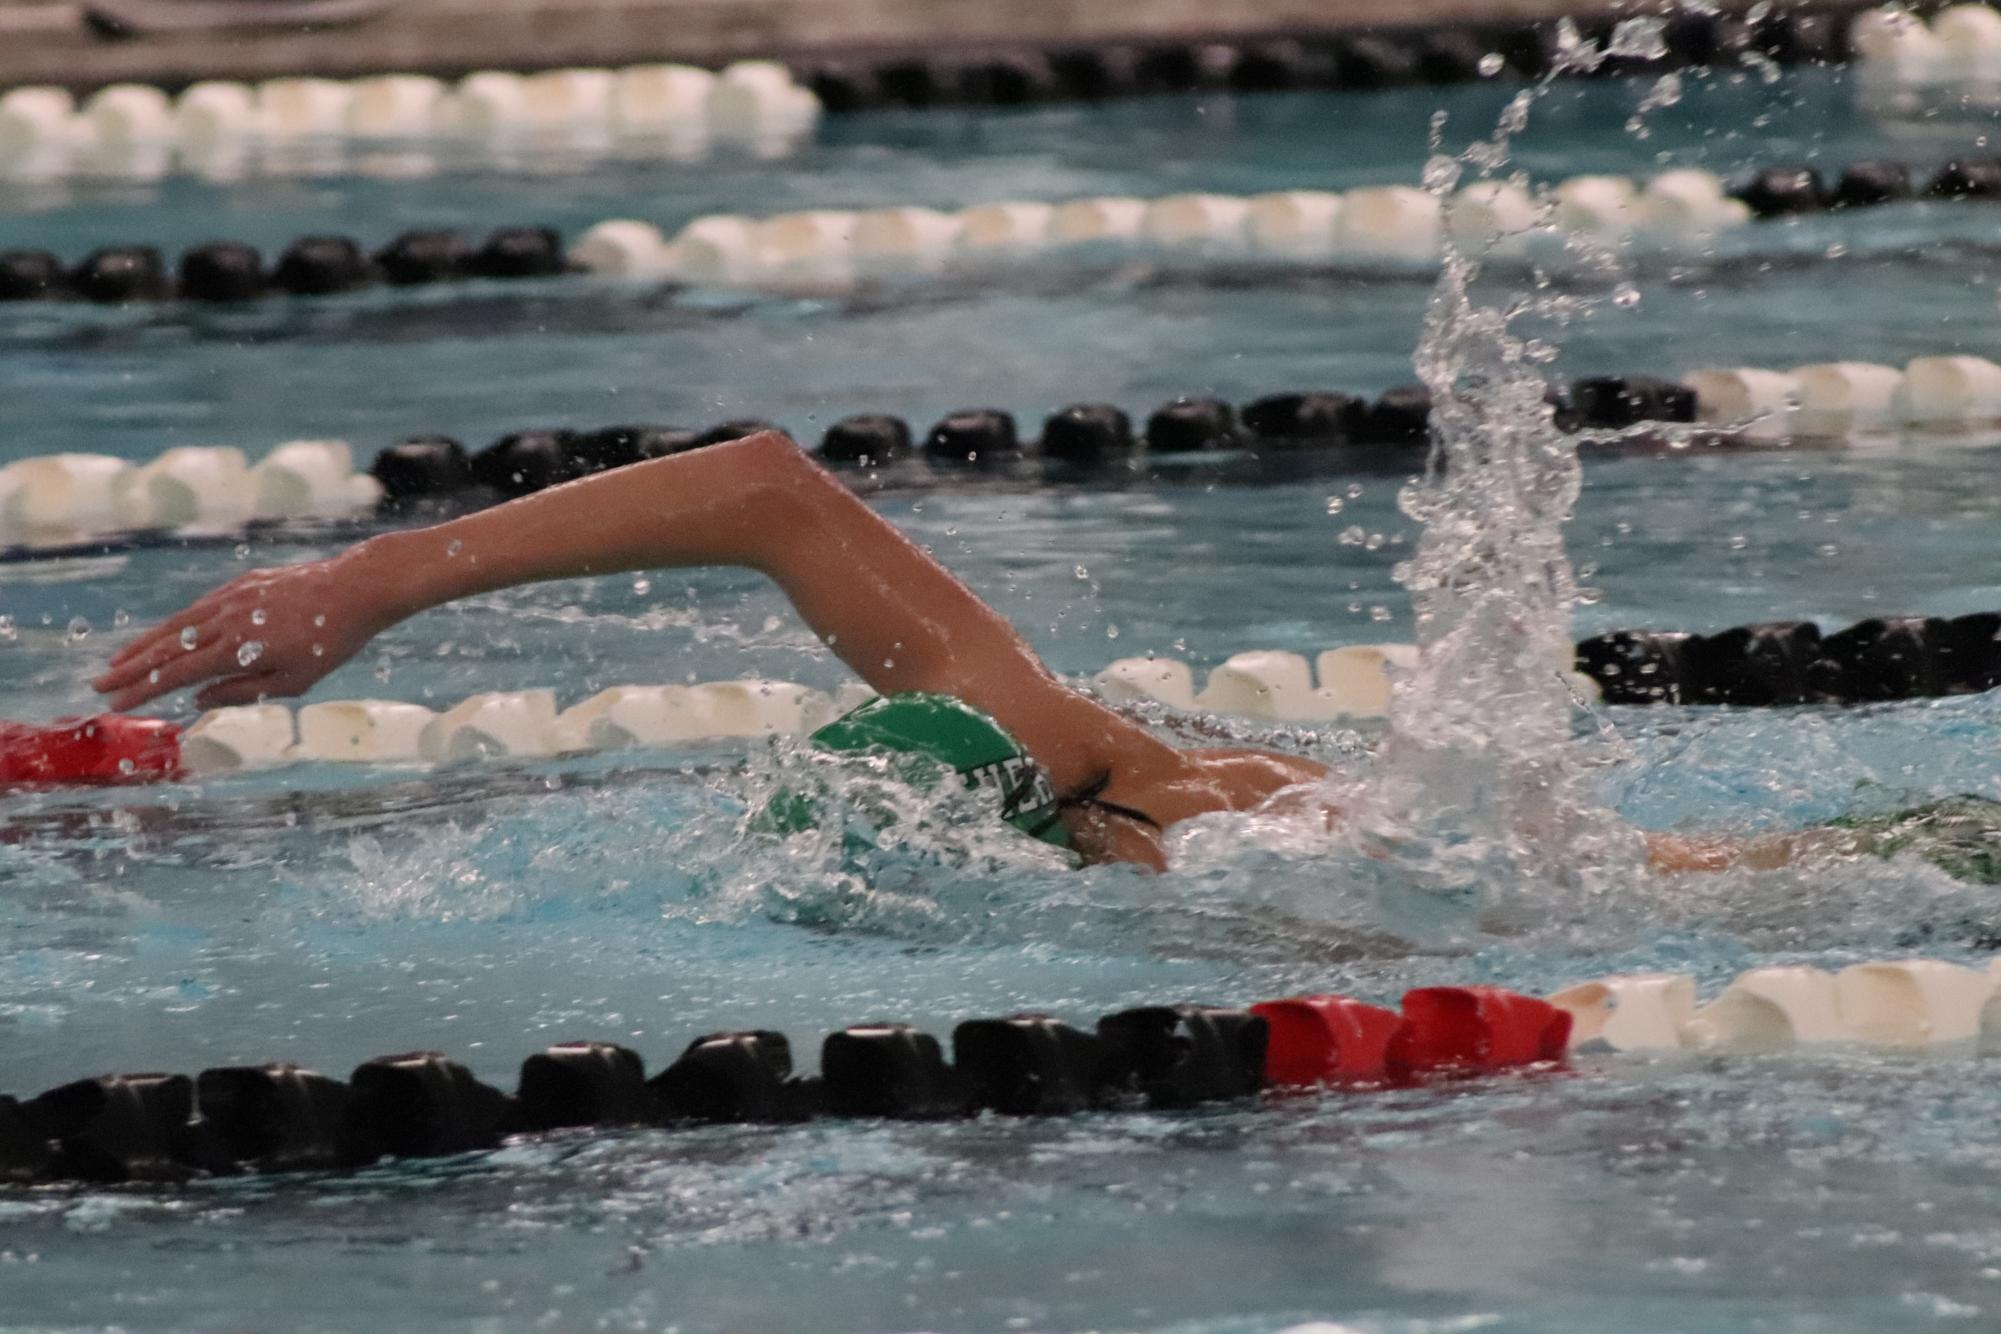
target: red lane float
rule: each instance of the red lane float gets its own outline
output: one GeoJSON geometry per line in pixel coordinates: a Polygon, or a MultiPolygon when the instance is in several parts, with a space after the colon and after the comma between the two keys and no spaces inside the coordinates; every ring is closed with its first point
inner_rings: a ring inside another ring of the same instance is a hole
{"type": "Polygon", "coordinates": [[[164,720],[108,714],[84,719],[61,719],[46,725],[0,722],[0,785],[97,784],[152,781],[176,776],[180,768],[180,728],[164,720]]]}
{"type": "Polygon", "coordinates": [[[1562,1059],[1568,1045],[1572,1016],[1545,1001],[1491,986],[1419,988],[1406,993],[1402,1002],[1404,1026],[1392,1039],[1386,1059],[1390,1068],[1416,1075],[1482,1072],[1562,1059]]]}
{"type": "Polygon", "coordinates": [[[1390,1045],[1406,1021],[1394,1011],[1336,995],[1311,995],[1258,1003],[1250,1011],[1266,1020],[1269,1033],[1265,1070],[1267,1084],[1284,1087],[1309,1087],[1317,1085],[1381,1081],[1392,1076],[1386,1061],[1390,1045]]]}

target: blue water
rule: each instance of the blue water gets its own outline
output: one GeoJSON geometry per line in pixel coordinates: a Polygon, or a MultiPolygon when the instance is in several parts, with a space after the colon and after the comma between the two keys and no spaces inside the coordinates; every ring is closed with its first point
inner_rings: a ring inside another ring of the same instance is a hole
{"type": "MultiPolygon", "coordinates": [[[[1998,1081],[1971,1056],[1818,1052],[1725,1062],[1588,1058],[1569,1074],[1174,1115],[581,1136],[335,1179],[228,1181],[173,1192],[43,1191],[0,1197],[0,1325],[152,1329],[1148,1330],[1258,1334],[1317,1317],[1368,1331],[1825,1331],[1991,1327],[2001,1306],[1998,1081]]],[[[741,805],[786,757],[723,747],[437,774],[302,769],[151,790],[0,798],[0,1087],[23,1094],[84,1073],[293,1058],[338,1074],[369,1055],[435,1045],[506,1085],[523,1054],[573,1036],[625,1041],[660,1067],[698,1032],[773,1026],[809,1054],[831,1026],[894,1017],[930,1026],[1032,1006],[1079,1020],[1141,1000],[1248,1000],[1309,988],[1391,999],[1404,985],[1474,979],[1538,989],[1638,966],[1688,969],[1710,986],[1759,961],[1843,962],[1916,948],[1967,961],[2000,917],[1991,893],[1900,862],[1677,882],[1493,883],[1486,915],[1439,913],[1417,888],[1343,858],[1240,849],[1154,878],[1114,867],[1076,873],[967,829],[961,855],[896,860],[865,885],[829,866],[780,863],[736,836],[741,805]]],[[[860,311],[780,301],[719,313],[636,292],[557,288],[289,304],[245,312],[0,312],[1,455],[341,435],[365,450],[420,430],[483,438],[529,424],[768,415],[804,434],[846,412],[997,404],[1033,416],[1081,397],[1144,409],[1174,393],[1382,387],[1407,379],[1424,281],[1265,278],[1006,285],[860,311]]],[[[842,120],[787,164],[603,165],[539,174],[77,188],[0,216],[0,245],[195,239],[226,230],[268,244],[300,231],[646,214],[666,223],[716,209],[1414,180],[1435,106],[1470,130],[1492,124],[1494,91],[1427,91],[1348,99],[1164,100],[1100,109],[842,120]]],[[[1149,650],[1210,666],[1233,651],[1408,639],[1410,613],[1390,574],[1415,539],[1394,505],[1405,470],[1375,462],[1279,480],[1150,479],[1093,488],[941,487],[880,500],[1071,674],[1149,650]]],[[[2001,440],[1912,438],[1869,450],[1595,452],[1570,546],[1593,592],[1576,629],[2001,608],[2001,440]]],[[[1563,334],[1562,373],[1994,351],[1990,213],[1914,206],[1764,233],[1765,257],[1639,268],[1637,308],[1608,304],[1563,334]]],[[[755,578],[690,571],[580,582],[482,597],[398,627],[319,691],[443,702],[477,690],[556,685],[566,703],[613,683],[771,675],[832,687],[844,674],[755,578]]],[[[1621,813],[1650,827],[1769,828],[1968,789],[1996,796],[2001,704],[1975,697],[1848,711],[1609,713],[1579,739],[1621,813]]],[[[1520,159],[1536,175],[1817,155],[1943,157],[1980,131],[1963,120],[1876,127],[1825,77],[1695,87],[1638,142],[1621,130],[1643,87],[1575,84],[1539,112],[1520,159]]],[[[120,635],[255,561],[332,549],[310,539],[281,549],[140,550],[94,566],[0,566],[0,716],[38,718],[89,706],[82,682],[120,635]]],[[[1334,730],[1279,738],[1356,769],[1372,735],[1334,730]]]]}

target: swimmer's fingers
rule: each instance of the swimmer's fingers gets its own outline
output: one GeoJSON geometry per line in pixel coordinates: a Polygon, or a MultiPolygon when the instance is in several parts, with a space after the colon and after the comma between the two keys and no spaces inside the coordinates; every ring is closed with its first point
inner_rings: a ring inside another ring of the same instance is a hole
{"type": "Polygon", "coordinates": [[[233,647],[218,638],[194,650],[178,650],[155,666],[146,668],[134,682],[108,691],[112,711],[125,711],[172,691],[231,672],[237,668],[233,647]]]}
{"type": "Polygon", "coordinates": [[[212,648],[222,647],[215,621],[188,622],[177,617],[173,622],[132,645],[133,652],[121,662],[116,661],[92,682],[93,689],[105,694],[118,695],[155,680],[154,674],[212,648]]]}
{"type": "Polygon", "coordinates": [[[177,642],[187,628],[198,628],[213,619],[239,596],[255,588],[254,576],[242,576],[206,593],[179,612],[129,640],[112,655],[108,666],[116,672],[137,656],[155,649],[164,642],[177,642]]]}

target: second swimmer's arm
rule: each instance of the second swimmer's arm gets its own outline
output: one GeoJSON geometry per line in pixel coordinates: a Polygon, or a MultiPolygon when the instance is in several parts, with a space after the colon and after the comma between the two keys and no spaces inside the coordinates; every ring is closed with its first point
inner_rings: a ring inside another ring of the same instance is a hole
{"type": "Polygon", "coordinates": [[[124,646],[96,684],[121,710],[182,687],[209,681],[197,700],[206,707],[303,692],[390,625],[425,609],[478,593],[538,581],[671,566],[732,565],[757,569],[776,581],[811,627],[871,686],[882,693],[917,690],[951,694],[992,714],[1048,769],[1059,787],[1079,785],[1116,758],[1125,764],[1171,750],[1139,727],[1057,682],[1008,622],[780,434],[765,434],[603,473],[440,525],[372,538],[327,561],[248,573],[124,646]],[[250,640],[261,648],[246,665],[239,654],[250,640]]]}

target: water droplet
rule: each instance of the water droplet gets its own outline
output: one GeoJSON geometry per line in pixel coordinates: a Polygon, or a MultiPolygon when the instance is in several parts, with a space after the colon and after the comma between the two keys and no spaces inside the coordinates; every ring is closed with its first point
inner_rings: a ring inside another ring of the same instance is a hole
{"type": "Polygon", "coordinates": [[[192,650],[196,647],[198,640],[198,632],[195,626],[187,626],[181,631],[179,637],[179,643],[184,650],[192,650]]]}
{"type": "Polygon", "coordinates": [[[323,627],[326,623],[326,618],[325,614],[318,614],[313,619],[313,625],[316,627],[323,627]]]}
{"type": "Polygon", "coordinates": [[[1350,500],[1360,499],[1364,494],[1364,487],[1358,483],[1351,483],[1346,489],[1346,498],[1350,500]]]}
{"type": "Polygon", "coordinates": [[[311,653],[316,658],[324,656],[324,646],[318,642],[311,645],[311,653]]]}
{"type": "Polygon", "coordinates": [[[237,560],[247,560],[250,554],[250,546],[246,543],[240,543],[235,546],[233,554],[237,560]]]}
{"type": "Polygon", "coordinates": [[[92,627],[88,620],[79,616],[71,619],[67,627],[67,641],[73,645],[89,637],[92,627]]]}
{"type": "Polygon", "coordinates": [[[1830,243],[1824,253],[1828,259],[1839,259],[1849,254],[1849,247],[1845,242],[1836,241],[1830,243]]]}
{"type": "Polygon", "coordinates": [[[1366,540],[1367,535],[1365,530],[1359,525],[1351,525],[1339,532],[1337,540],[1340,544],[1346,546],[1359,546],[1366,540]]]}
{"type": "Polygon", "coordinates": [[[136,770],[136,764],[130,757],[119,759],[117,767],[119,772],[123,775],[132,775],[136,770]]]}
{"type": "Polygon", "coordinates": [[[6,615],[0,615],[0,640],[12,641],[18,638],[18,630],[12,616],[6,615]]]}
{"type": "Polygon", "coordinates": [[[1731,550],[1745,550],[1749,544],[1749,538],[1743,534],[1733,534],[1728,540],[1728,545],[1731,550]]]}
{"type": "Polygon", "coordinates": [[[1120,628],[1115,624],[1107,625],[1106,634],[1106,638],[1116,640],[1120,635],[1120,628]]]}
{"type": "Polygon", "coordinates": [[[244,642],[239,648],[236,654],[236,660],[240,666],[248,667],[263,655],[264,645],[261,641],[250,640],[244,642]]]}
{"type": "Polygon", "coordinates": [[[268,622],[268,612],[262,607],[253,609],[250,615],[250,619],[253,625],[262,626],[268,622]]]}
{"type": "Polygon", "coordinates": [[[635,579],[632,585],[632,590],[635,595],[643,597],[651,593],[652,585],[650,580],[642,577],[635,579]]]}
{"type": "Polygon", "coordinates": [[[464,544],[462,540],[458,539],[452,539],[448,544],[446,550],[446,554],[448,558],[456,557],[463,549],[464,544]]]}
{"type": "Polygon", "coordinates": [[[1340,497],[1330,496],[1326,502],[1326,513],[1330,515],[1337,515],[1344,509],[1344,502],[1340,497]]]}
{"type": "Polygon", "coordinates": [[[1657,18],[1634,18],[1618,21],[1605,50],[1610,56],[1646,61],[1662,59],[1668,54],[1664,22],[1657,18]]]}
{"type": "Polygon", "coordinates": [[[149,671],[148,676],[148,680],[150,684],[158,684],[161,675],[160,670],[156,668],[149,671]]]}
{"type": "Polygon", "coordinates": [[[1079,564],[1074,567],[1074,577],[1080,581],[1089,579],[1089,572],[1086,566],[1079,564]]]}
{"type": "Polygon", "coordinates": [[[1623,309],[1634,309],[1641,303],[1642,295],[1637,287],[1629,283],[1622,283],[1615,290],[1612,298],[1615,305],[1623,309]]]}
{"type": "Polygon", "coordinates": [[[122,609],[114,610],[113,623],[114,629],[121,629],[127,627],[130,622],[129,613],[122,609]]]}
{"type": "Polygon", "coordinates": [[[1505,58],[1498,53],[1489,52],[1481,57],[1477,66],[1479,73],[1484,77],[1492,77],[1498,75],[1505,67],[1505,58]]]}

